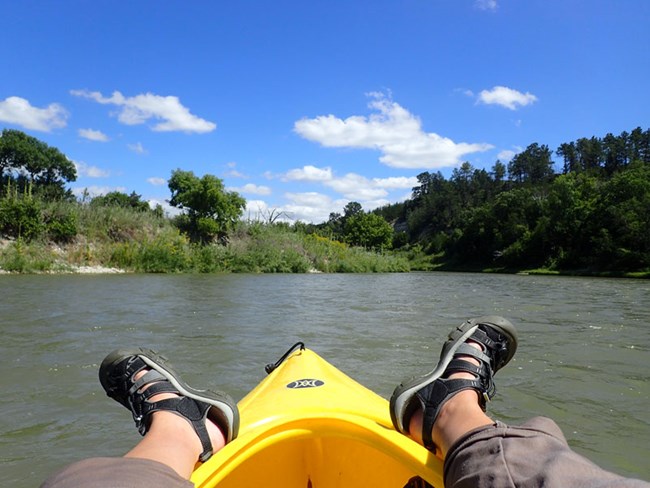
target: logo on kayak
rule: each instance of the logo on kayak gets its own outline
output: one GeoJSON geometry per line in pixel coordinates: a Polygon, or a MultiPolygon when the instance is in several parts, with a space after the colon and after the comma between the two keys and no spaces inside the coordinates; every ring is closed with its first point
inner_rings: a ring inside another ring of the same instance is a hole
{"type": "Polygon", "coordinates": [[[286,385],[287,388],[293,389],[310,388],[319,387],[324,385],[324,381],[317,379],[299,379],[301,380],[296,380],[286,385]]]}

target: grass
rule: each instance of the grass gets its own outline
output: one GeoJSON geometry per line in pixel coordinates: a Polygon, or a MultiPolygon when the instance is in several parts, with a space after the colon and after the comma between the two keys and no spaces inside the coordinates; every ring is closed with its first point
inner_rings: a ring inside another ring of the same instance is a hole
{"type": "Polygon", "coordinates": [[[128,272],[155,273],[259,273],[354,272],[402,272],[410,270],[409,259],[403,255],[371,252],[323,237],[299,231],[285,224],[240,223],[230,236],[227,245],[215,244],[203,245],[192,243],[168,219],[150,212],[139,212],[128,208],[114,207],[96,207],[74,203],[44,203],[43,213],[46,223],[40,236],[29,240],[21,238],[4,240],[0,246],[0,270],[21,273],[68,272],[82,266],[117,268],[128,272]],[[55,232],[51,232],[51,222],[55,222],[55,232]]]}

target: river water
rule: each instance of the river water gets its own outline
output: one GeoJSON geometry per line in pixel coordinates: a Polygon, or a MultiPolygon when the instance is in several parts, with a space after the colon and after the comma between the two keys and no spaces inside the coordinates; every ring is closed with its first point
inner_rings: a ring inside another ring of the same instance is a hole
{"type": "Polygon", "coordinates": [[[495,313],[510,318],[520,331],[520,347],[513,361],[497,375],[498,394],[487,410],[495,417],[513,424],[535,415],[551,416],[562,428],[571,446],[603,467],[625,475],[650,479],[650,420],[650,285],[649,281],[450,273],[414,273],[406,274],[212,275],[126,275],[0,276],[0,387],[0,486],[35,487],[53,470],[82,457],[122,454],[140,439],[126,410],[105,396],[97,379],[97,367],[107,353],[117,347],[145,345],[165,353],[192,385],[223,389],[239,399],[264,377],[264,365],[275,360],[298,339],[355,379],[387,398],[402,378],[427,371],[437,361],[440,345],[451,327],[472,316],[495,313]]]}

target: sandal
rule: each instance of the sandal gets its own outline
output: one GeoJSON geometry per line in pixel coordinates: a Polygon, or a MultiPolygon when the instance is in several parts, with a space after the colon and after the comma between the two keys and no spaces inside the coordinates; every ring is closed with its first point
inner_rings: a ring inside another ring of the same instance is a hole
{"type": "Polygon", "coordinates": [[[145,435],[151,425],[152,413],[163,410],[172,412],[186,419],[191,424],[202,444],[203,451],[198,460],[203,462],[210,458],[213,452],[205,422],[207,417],[214,421],[223,432],[227,443],[237,437],[239,423],[239,415],[236,403],[230,396],[224,393],[205,390],[196,390],[185,383],[174,370],[166,358],[149,349],[140,348],[131,350],[115,350],[104,359],[99,370],[99,379],[107,395],[121,404],[131,411],[140,435],[145,435]],[[173,393],[180,396],[153,402],[148,401],[151,397],[160,393],[173,393]],[[146,369],[150,370],[137,380],[134,380],[135,374],[146,369]]]}
{"type": "Polygon", "coordinates": [[[496,391],[492,376],[510,361],[517,348],[517,335],[515,327],[505,318],[497,316],[484,316],[468,320],[450,332],[448,339],[443,345],[439,361],[435,369],[426,375],[403,382],[394,391],[390,401],[390,411],[393,424],[397,431],[409,434],[409,422],[414,412],[420,407],[424,413],[422,436],[424,447],[435,452],[436,447],[431,437],[433,426],[442,406],[461,390],[472,389],[479,393],[479,405],[485,411],[487,401],[492,399],[496,391]],[[465,372],[473,374],[475,379],[447,379],[451,375],[459,372],[465,372]],[[463,359],[470,356],[476,359],[481,363],[477,366],[463,359]],[[481,351],[466,343],[469,338],[481,346],[481,351]]]}

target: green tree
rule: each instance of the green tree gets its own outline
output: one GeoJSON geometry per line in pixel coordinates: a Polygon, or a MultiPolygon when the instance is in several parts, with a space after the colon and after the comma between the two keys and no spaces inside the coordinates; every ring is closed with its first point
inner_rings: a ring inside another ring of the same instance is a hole
{"type": "Polygon", "coordinates": [[[117,191],[113,191],[101,196],[97,196],[91,200],[90,205],[94,207],[101,206],[110,206],[126,208],[131,208],[138,211],[147,211],[151,210],[148,202],[141,200],[141,196],[133,192],[129,195],[125,193],[117,191]]]}
{"type": "Polygon", "coordinates": [[[77,176],[74,164],[62,153],[58,149],[49,146],[45,143],[18,130],[4,129],[0,138],[0,184],[4,184],[4,176],[19,182],[20,174],[28,174],[29,184],[33,186],[34,193],[42,195],[47,199],[58,199],[67,195],[63,183],[75,181],[77,176]]]}
{"type": "Polygon", "coordinates": [[[394,232],[392,227],[382,216],[372,213],[358,212],[349,217],[345,224],[345,239],[349,244],[366,248],[380,250],[390,248],[394,232]]]}
{"type": "Polygon", "coordinates": [[[618,173],[603,185],[595,211],[599,223],[598,234],[592,237],[593,253],[600,267],[621,270],[648,269],[650,265],[650,199],[650,165],[636,161],[628,170],[618,173]]]}
{"type": "Polygon", "coordinates": [[[217,238],[221,240],[226,238],[228,232],[243,213],[247,201],[237,193],[226,191],[222,180],[215,176],[207,174],[200,178],[191,171],[185,171],[178,169],[172,172],[168,185],[172,195],[169,204],[184,211],[178,222],[181,229],[188,234],[191,240],[206,243],[217,238]]]}
{"type": "Polygon", "coordinates": [[[520,183],[526,183],[537,184],[548,180],[554,175],[553,166],[553,162],[551,158],[552,153],[546,145],[541,145],[534,143],[528,146],[524,151],[516,155],[508,165],[508,171],[510,178],[520,183]]]}

